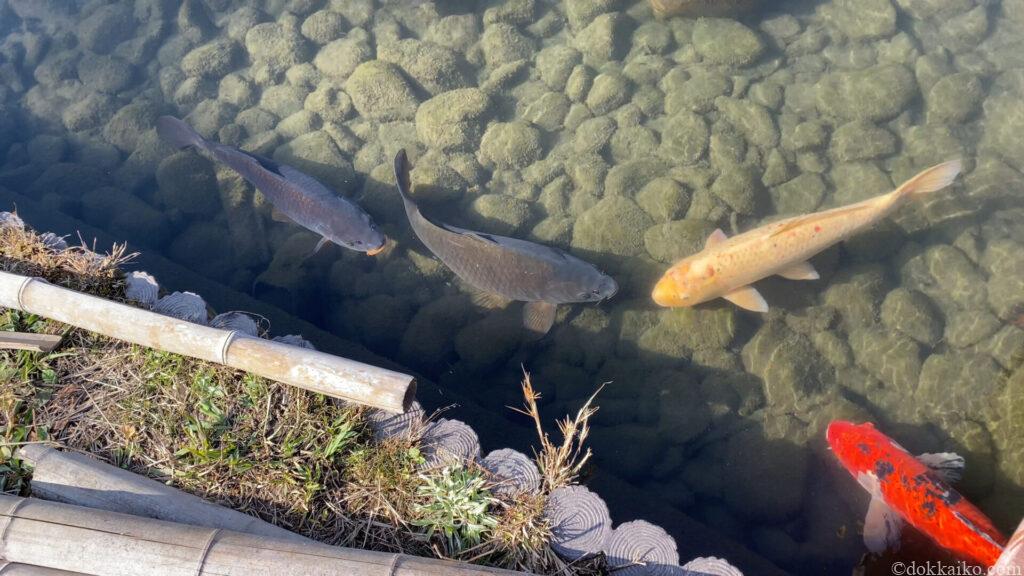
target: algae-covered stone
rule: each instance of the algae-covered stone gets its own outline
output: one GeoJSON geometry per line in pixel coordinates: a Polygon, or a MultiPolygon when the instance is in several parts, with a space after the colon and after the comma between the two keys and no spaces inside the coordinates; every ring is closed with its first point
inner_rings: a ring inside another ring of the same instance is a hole
{"type": "Polygon", "coordinates": [[[582,122],[576,130],[573,139],[573,146],[576,153],[585,154],[599,153],[610,140],[615,131],[615,121],[605,115],[601,117],[591,118],[582,122]]]}
{"type": "Polygon", "coordinates": [[[457,333],[455,340],[455,347],[461,361],[466,363],[467,367],[473,370],[485,371],[494,368],[507,360],[519,346],[523,331],[519,314],[512,315],[499,313],[489,315],[478,321],[471,323],[457,333]]]}
{"type": "Polygon", "coordinates": [[[668,177],[658,177],[647,183],[635,196],[636,202],[657,222],[667,222],[679,218],[685,214],[690,202],[690,198],[684,187],[673,179],[668,177]]]}
{"type": "Polygon", "coordinates": [[[943,354],[932,354],[921,367],[919,381],[914,397],[920,406],[928,406],[929,415],[945,412],[963,414],[969,419],[980,422],[992,421],[999,408],[999,398],[1006,384],[1006,378],[1001,367],[989,357],[968,352],[950,352],[943,354]]]}
{"type": "Polygon", "coordinates": [[[732,88],[732,83],[728,77],[716,71],[698,68],[690,72],[689,79],[682,82],[677,86],[662,86],[665,96],[664,106],[666,114],[671,115],[681,112],[691,112],[704,113],[713,109],[717,98],[729,93],[732,88]]]}
{"type": "Polygon", "coordinates": [[[613,159],[617,164],[635,159],[650,158],[656,154],[659,146],[658,134],[653,130],[644,126],[634,126],[617,129],[610,140],[609,150],[613,159]]]}
{"type": "Polygon", "coordinates": [[[631,94],[628,80],[622,75],[615,73],[605,73],[595,77],[585,102],[592,112],[597,115],[605,114],[627,102],[631,94]]]}
{"type": "Polygon", "coordinates": [[[222,76],[229,72],[234,67],[240,52],[236,43],[229,39],[221,38],[195,48],[185,56],[181,63],[181,68],[185,75],[208,78],[214,78],[222,76]]]}
{"type": "Polygon", "coordinates": [[[764,52],[764,45],[757,33],[744,25],[734,20],[713,18],[699,19],[693,29],[692,43],[698,54],[711,63],[735,66],[745,66],[754,62],[764,52]]]}
{"type": "Polygon", "coordinates": [[[579,249],[625,256],[634,256],[640,254],[643,249],[643,232],[653,224],[652,219],[633,201],[622,196],[610,196],[603,199],[592,208],[580,215],[573,229],[572,247],[579,249]]]}
{"type": "Polygon", "coordinates": [[[978,343],[994,334],[1003,325],[998,318],[986,310],[960,310],[949,314],[945,330],[945,340],[952,346],[959,348],[965,348],[978,343]]]}
{"type": "Polygon", "coordinates": [[[350,117],[353,111],[353,105],[350,97],[342,90],[325,81],[306,97],[303,105],[305,110],[316,114],[325,122],[341,123],[350,117]]]}
{"type": "Polygon", "coordinates": [[[453,50],[433,43],[412,39],[405,39],[397,42],[385,43],[379,46],[377,55],[380,60],[390,62],[398,66],[423,89],[432,95],[469,85],[469,78],[464,68],[465,64],[453,50]]]}
{"type": "Polygon", "coordinates": [[[520,33],[516,27],[505,23],[497,23],[486,27],[481,37],[480,43],[484,56],[484,60],[489,68],[494,68],[520,60],[531,58],[535,49],[534,41],[520,33]]]}
{"type": "Polygon", "coordinates": [[[286,117],[303,109],[304,105],[304,101],[307,96],[307,90],[302,88],[285,84],[268,87],[262,91],[260,99],[260,107],[280,118],[286,117]]]}
{"type": "Polygon", "coordinates": [[[529,204],[519,199],[502,194],[489,194],[478,195],[469,206],[469,217],[475,226],[496,234],[508,236],[513,235],[521,229],[531,217],[529,204]]]}
{"type": "Polygon", "coordinates": [[[892,182],[888,175],[874,164],[865,162],[836,164],[829,173],[836,191],[831,200],[835,205],[843,205],[869,199],[889,191],[893,189],[892,182]]]}
{"type": "Polygon", "coordinates": [[[811,150],[822,147],[828,139],[828,133],[824,127],[819,123],[814,121],[804,121],[789,127],[784,124],[782,130],[781,144],[785,149],[795,151],[804,151],[811,150]]]}
{"type": "Polygon", "coordinates": [[[656,225],[648,229],[644,235],[644,243],[648,253],[654,259],[664,263],[673,263],[702,249],[710,235],[716,228],[713,223],[696,219],[683,219],[656,225]]]}
{"type": "Polygon", "coordinates": [[[621,0],[568,0],[564,3],[565,7],[566,18],[570,27],[574,31],[578,31],[588,25],[598,16],[613,11],[621,0]]]}
{"type": "Polygon", "coordinates": [[[110,96],[97,93],[91,93],[82,99],[67,106],[62,115],[62,119],[66,128],[72,132],[91,129],[100,127],[110,119],[116,111],[116,104],[110,96]]]}
{"type": "Polygon", "coordinates": [[[881,306],[881,319],[884,325],[891,330],[895,330],[928,346],[935,346],[943,336],[943,324],[941,315],[927,296],[917,291],[904,288],[897,288],[887,295],[881,306]]]}
{"type": "Polygon", "coordinates": [[[350,76],[360,64],[369,60],[373,57],[373,51],[363,34],[355,34],[351,36],[330,41],[319,50],[313,60],[315,67],[325,75],[335,80],[344,80],[350,76]]]}
{"type": "Polygon", "coordinates": [[[117,188],[105,188],[101,187],[85,191],[82,195],[82,219],[91,224],[101,228],[116,236],[144,246],[160,247],[165,244],[171,234],[171,226],[166,215],[135,196],[117,188]]]}
{"type": "Polygon", "coordinates": [[[502,123],[498,122],[490,125],[481,139],[480,152],[482,163],[504,169],[522,168],[538,160],[541,154],[540,134],[537,130],[523,122],[514,122],[502,123]]]}
{"type": "Polygon", "coordinates": [[[721,97],[715,100],[715,104],[729,122],[742,133],[751,144],[767,148],[772,148],[778,143],[779,135],[771,115],[766,108],[752,101],[725,97],[721,97]]]}
{"type": "Polygon", "coordinates": [[[638,343],[640,351],[674,358],[688,355],[696,350],[721,349],[727,347],[733,340],[737,327],[737,322],[735,309],[728,307],[702,309],[692,308],[680,308],[662,311],[657,324],[643,333],[638,343]]]}
{"type": "MultiPolygon", "coordinates": [[[[583,102],[591,87],[594,77],[593,71],[585,65],[579,64],[573,68],[565,84],[565,92],[568,98],[574,102],[583,102]]],[[[589,109],[584,108],[589,113],[589,109]]]]}
{"type": "Polygon", "coordinates": [[[912,72],[902,65],[891,64],[872,67],[862,70],[832,73],[824,77],[817,85],[817,107],[822,114],[848,120],[863,119],[878,121],[891,119],[904,110],[909,102],[917,96],[918,91],[916,81],[912,72]]]}
{"type": "Polygon", "coordinates": [[[208,222],[195,222],[179,234],[168,246],[167,252],[171,259],[206,277],[224,281],[228,280],[234,267],[235,256],[230,242],[225,242],[223,226],[208,222]]]}
{"type": "Polygon", "coordinates": [[[211,217],[222,210],[216,177],[211,162],[191,151],[181,151],[165,158],[159,165],[156,172],[156,177],[160,198],[164,204],[183,213],[211,217]]]}
{"type": "Polygon", "coordinates": [[[257,24],[249,29],[245,36],[245,47],[252,60],[265,62],[282,71],[288,67],[307,61],[310,54],[309,46],[305,39],[299,34],[298,30],[275,22],[257,24]]]}
{"type": "Polygon", "coordinates": [[[470,149],[475,147],[476,140],[480,137],[480,128],[478,120],[487,110],[490,104],[490,99],[484,92],[476,88],[464,88],[440,94],[424,102],[415,113],[417,135],[424,143],[431,147],[443,150],[454,149],[470,149]]]}
{"type": "Polygon", "coordinates": [[[395,65],[378,60],[372,60],[359,65],[348,78],[345,87],[360,115],[380,121],[411,119],[415,116],[418,105],[418,101],[411,87],[395,65]]]}
{"type": "Polygon", "coordinates": [[[109,4],[100,7],[83,20],[78,23],[77,32],[79,43],[85,48],[95,53],[104,54],[111,52],[121,42],[130,38],[137,25],[131,9],[127,4],[109,4]]]}
{"type": "Polygon", "coordinates": [[[562,44],[555,44],[541,49],[536,55],[536,66],[542,81],[551,89],[557,91],[564,90],[569,77],[576,65],[580,63],[582,56],[575,48],[562,44]]]}
{"type": "Polygon", "coordinates": [[[121,91],[132,83],[134,72],[132,65],[123,59],[116,56],[102,56],[87,54],[79,61],[77,66],[78,76],[85,86],[96,91],[113,94],[121,91]]]}
{"type": "Polygon", "coordinates": [[[343,156],[330,136],[325,131],[316,131],[299,136],[276,149],[273,156],[276,161],[292,166],[316,178],[337,192],[350,193],[354,191],[355,175],[351,162],[343,156]]]}
{"type": "Polygon", "coordinates": [[[770,524],[783,522],[799,514],[805,497],[805,483],[810,467],[809,452],[788,440],[767,438],[764,432],[756,429],[750,429],[733,435],[726,442],[724,460],[731,463],[743,463],[744,473],[724,473],[716,477],[722,484],[722,496],[731,511],[748,520],[770,524]]]}
{"type": "Polygon", "coordinates": [[[707,148],[710,133],[708,127],[703,118],[695,114],[683,112],[675,115],[666,120],[662,128],[661,143],[657,155],[667,160],[687,164],[696,162],[702,157],[707,148]]]}
{"type": "Polygon", "coordinates": [[[715,180],[711,187],[711,192],[731,208],[738,213],[748,215],[755,213],[759,203],[763,190],[759,181],[752,170],[736,167],[735,169],[724,172],[715,180]]]}
{"type": "Polygon", "coordinates": [[[344,17],[339,13],[328,10],[319,10],[308,16],[303,22],[300,30],[303,36],[316,43],[321,45],[325,44],[343,36],[347,26],[344,17]]]}
{"type": "Polygon", "coordinates": [[[599,66],[613,60],[620,60],[628,46],[628,22],[622,14],[616,13],[606,13],[596,17],[593,21],[577,34],[575,40],[575,46],[583,55],[585,62],[591,65],[599,66]]]}
{"type": "Polygon", "coordinates": [[[791,410],[799,403],[821,391],[827,381],[826,366],[807,337],[792,331],[783,322],[766,322],[743,348],[741,355],[745,369],[763,380],[765,398],[770,409],[774,411],[791,410]]]}
{"type": "Polygon", "coordinates": [[[461,197],[465,187],[465,181],[455,170],[448,166],[448,158],[441,154],[429,153],[420,157],[410,175],[412,186],[411,195],[419,203],[444,202],[455,200],[461,197]]]}
{"type": "Polygon", "coordinates": [[[848,37],[855,40],[879,38],[890,36],[896,32],[896,10],[890,0],[834,0],[822,6],[821,11],[827,21],[848,37]]]}
{"type": "Polygon", "coordinates": [[[803,214],[813,212],[820,204],[827,189],[823,180],[819,175],[812,173],[803,173],[796,177],[771,189],[770,194],[777,213],[784,214],[803,214]]]}
{"type": "MultiPolygon", "coordinates": [[[[949,245],[937,244],[905,260],[901,269],[902,285],[919,290],[927,295],[944,311],[957,307],[968,309],[983,309],[987,304],[985,285],[985,280],[973,263],[959,250],[949,245]]],[[[992,292],[990,284],[988,292],[989,299],[992,292]]]]}
{"type": "Polygon", "coordinates": [[[663,175],[666,169],[666,164],[656,159],[639,159],[614,165],[608,171],[604,187],[605,195],[624,195],[628,197],[634,197],[651,179],[663,175]]]}
{"type": "Polygon", "coordinates": [[[857,120],[843,125],[836,129],[832,138],[830,150],[833,157],[842,162],[873,159],[889,155],[895,152],[896,146],[895,138],[891,133],[869,121],[863,120],[857,120]]]}
{"type": "Polygon", "coordinates": [[[464,298],[457,296],[448,296],[427,303],[418,309],[410,321],[402,337],[399,349],[403,361],[418,366],[441,368],[447,363],[449,355],[454,352],[454,339],[456,334],[471,318],[471,308],[465,305],[464,298]]]}
{"type": "Polygon", "coordinates": [[[104,128],[103,134],[106,140],[121,150],[130,153],[135,149],[141,134],[153,127],[159,112],[157,105],[148,100],[137,100],[125,106],[118,110],[104,128]]]}
{"type": "Polygon", "coordinates": [[[921,371],[921,354],[919,345],[913,340],[901,334],[887,331],[875,326],[869,326],[851,330],[849,340],[850,345],[858,364],[885,384],[905,393],[912,393],[917,386],[918,376],[921,371]]]}
{"type": "Polygon", "coordinates": [[[936,81],[927,94],[926,100],[928,120],[936,122],[960,123],[966,121],[977,112],[984,97],[982,84],[976,75],[965,72],[961,72],[942,77],[936,81]]]}
{"type": "Polygon", "coordinates": [[[245,108],[251,105],[256,101],[253,86],[250,80],[238,74],[228,74],[221,79],[218,85],[218,99],[239,108],[245,108]]]}
{"type": "Polygon", "coordinates": [[[1024,139],[1020,138],[1020,134],[1024,133],[1024,103],[1018,94],[1006,93],[989,97],[984,103],[984,134],[982,140],[981,147],[989,149],[1003,158],[1010,164],[1019,170],[1024,169],[1024,139]]]}
{"type": "Polygon", "coordinates": [[[848,326],[869,326],[877,320],[879,307],[888,289],[888,282],[884,268],[877,264],[860,264],[843,269],[834,278],[824,294],[824,301],[838,310],[848,326]]]}
{"type": "Polygon", "coordinates": [[[529,105],[523,113],[523,118],[533,124],[549,132],[555,132],[563,127],[564,120],[569,111],[571,103],[565,95],[559,92],[548,92],[529,105]]]}

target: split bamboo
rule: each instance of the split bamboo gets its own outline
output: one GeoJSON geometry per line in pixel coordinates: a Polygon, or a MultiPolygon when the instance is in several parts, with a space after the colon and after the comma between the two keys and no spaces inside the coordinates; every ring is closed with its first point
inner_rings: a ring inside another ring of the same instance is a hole
{"type": "Polygon", "coordinates": [[[9,563],[0,560],[0,576],[85,576],[78,572],[73,572],[25,564],[9,563]]]}
{"type": "Polygon", "coordinates": [[[31,486],[33,495],[44,499],[109,511],[213,528],[219,528],[307,543],[314,541],[246,514],[220,506],[148,478],[99,461],[83,454],[59,451],[41,444],[27,444],[19,450],[20,455],[33,465],[33,474],[31,486]]]}
{"type": "Polygon", "coordinates": [[[1022,521],[1015,532],[1011,537],[999,558],[993,567],[989,570],[989,574],[1006,574],[1004,575],[1021,574],[1024,569],[1024,521],[1022,521]]]}
{"type": "Polygon", "coordinates": [[[234,331],[217,329],[192,323],[52,285],[40,279],[0,272],[0,306],[22,310],[107,336],[161,350],[219,363],[304,389],[393,412],[403,412],[410,407],[415,395],[415,382],[412,376],[315,351],[268,340],[243,336],[234,331]]]}
{"type": "Polygon", "coordinates": [[[11,349],[26,350],[40,352],[50,352],[59,344],[62,338],[58,335],[15,332],[2,332],[0,335],[0,349],[11,349]]]}
{"type": "Polygon", "coordinates": [[[272,574],[280,576],[334,576],[340,574],[355,576],[500,576],[520,573],[456,562],[296,542],[267,537],[143,518],[30,498],[0,496],[0,556],[11,562],[79,572],[96,576],[237,576],[255,574],[272,574]]]}

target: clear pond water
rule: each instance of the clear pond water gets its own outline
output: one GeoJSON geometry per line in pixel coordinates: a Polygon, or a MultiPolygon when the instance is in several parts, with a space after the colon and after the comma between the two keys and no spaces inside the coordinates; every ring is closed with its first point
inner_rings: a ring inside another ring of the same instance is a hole
{"type": "Polygon", "coordinates": [[[1024,102],[1024,3],[1020,0],[848,0],[747,2],[732,19],[656,18],[643,1],[136,0],[132,1],[0,0],[0,188],[78,219],[225,285],[260,298],[426,375],[446,390],[485,408],[462,416],[481,431],[485,451],[530,435],[529,424],[506,407],[520,404],[521,366],[532,372],[550,419],[574,410],[605,381],[590,441],[597,473],[626,481],[642,498],[611,499],[616,522],[653,509],[683,512],[794,574],[846,573],[860,561],[866,495],[828,453],[822,433],[832,418],[871,421],[913,451],[958,451],[968,460],[962,491],[1009,533],[1024,514],[1024,102]],[[952,188],[905,207],[890,220],[812,259],[822,278],[810,283],[771,278],[757,284],[772,309],[762,316],[719,301],[686,310],[658,309],[648,297],[654,281],[672,262],[697,250],[716,227],[731,235],[772,219],[837,206],[886,192],[926,166],[963,157],[966,172],[952,188]],[[552,333],[536,343],[522,338],[519,305],[483,307],[411,233],[394,186],[391,161],[402,148],[409,152],[420,208],[437,221],[557,245],[598,264],[620,282],[620,294],[598,305],[562,306],[552,333]],[[307,171],[366,208],[395,244],[375,258],[331,246],[313,256],[314,234],[272,219],[266,201],[235,174],[190,152],[163,146],[153,128],[160,114],[181,116],[208,138],[264,154],[307,171]]]}

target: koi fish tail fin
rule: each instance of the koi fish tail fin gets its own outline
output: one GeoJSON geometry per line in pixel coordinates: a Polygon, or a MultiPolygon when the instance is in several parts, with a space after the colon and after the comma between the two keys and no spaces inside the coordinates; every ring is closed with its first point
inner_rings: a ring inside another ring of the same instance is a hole
{"type": "Polygon", "coordinates": [[[953,182],[962,169],[961,159],[957,159],[934,166],[923,171],[901,185],[893,196],[909,199],[935,192],[945,188],[953,182]]]}
{"type": "Polygon", "coordinates": [[[167,143],[177,148],[196,147],[194,148],[205,150],[209,149],[209,143],[189,125],[180,119],[170,116],[162,116],[157,119],[156,126],[158,135],[167,143]]]}

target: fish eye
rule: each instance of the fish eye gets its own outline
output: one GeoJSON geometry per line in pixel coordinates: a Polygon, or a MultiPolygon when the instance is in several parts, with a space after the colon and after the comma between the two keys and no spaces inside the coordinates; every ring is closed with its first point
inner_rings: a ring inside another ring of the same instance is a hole
{"type": "Polygon", "coordinates": [[[355,240],[354,243],[354,245],[359,246],[363,245],[363,242],[359,240],[355,240]]]}

